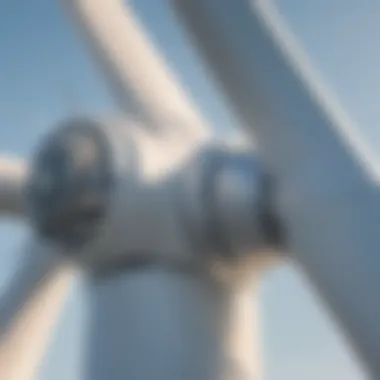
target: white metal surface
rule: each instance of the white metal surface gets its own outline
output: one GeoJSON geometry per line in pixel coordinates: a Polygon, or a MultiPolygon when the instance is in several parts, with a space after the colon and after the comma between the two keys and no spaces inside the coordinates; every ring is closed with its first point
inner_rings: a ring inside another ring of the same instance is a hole
{"type": "Polygon", "coordinates": [[[288,252],[307,273],[337,317],[374,377],[380,377],[380,305],[378,298],[380,263],[380,197],[373,170],[366,165],[374,163],[360,144],[360,138],[355,136],[349,119],[328,91],[321,86],[320,78],[313,71],[270,1],[189,0],[175,0],[176,7],[238,115],[255,138],[256,145],[276,182],[276,209],[284,227],[288,252]]]}
{"type": "MultiPolygon", "coordinates": [[[[65,125],[47,144],[60,145],[53,142],[66,142],[72,140],[65,132],[66,126],[69,133],[78,125],[90,135],[98,132],[107,148],[107,155],[103,158],[110,167],[112,186],[107,190],[105,211],[94,227],[94,231],[77,247],[63,250],[63,255],[70,255],[79,265],[92,269],[127,260],[130,255],[150,255],[182,261],[194,256],[191,248],[184,235],[184,230],[178,208],[179,199],[175,185],[183,158],[180,159],[183,147],[163,141],[145,130],[138,124],[126,119],[100,121],[87,119],[82,127],[77,120],[65,125]]],[[[89,195],[75,192],[76,180],[81,181],[83,189],[83,180],[86,176],[86,169],[81,170],[78,178],[74,179],[74,168],[67,163],[66,166],[71,175],[64,183],[63,174],[51,172],[53,184],[59,175],[59,184],[69,192],[72,198],[89,198],[89,204],[92,204],[91,197],[97,198],[95,189],[89,190],[89,195]]],[[[74,163],[74,157],[77,153],[73,148],[66,151],[63,161],[74,163]]],[[[33,174],[36,179],[40,177],[39,171],[47,168],[36,166],[33,174]]],[[[58,196],[55,202],[60,202],[62,197],[58,196]]],[[[53,193],[58,190],[53,186],[53,193]]],[[[75,226],[75,219],[70,223],[75,226]]],[[[94,172],[89,164],[89,170],[94,172]]]]}
{"type": "Polygon", "coordinates": [[[180,172],[180,202],[176,207],[181,210],[185,224],[186,234],[194,250],[204,263],[211,265],[213,273],[218,272],[224,275],[218,277],[227,280],[232,284],[246,284],[252,273],[258,273],[266,267],[273,265],[278,260],[277,253],[281,238],[276,221],[273,217],[271,206],[273,186],[262,164],[252,149],[248,149],[242,145],[234,147],[215,142],[204,146],[187,164],[180,172]]]}
{"type": "Polygon", "coordinates": [[[89,346],[91,360],[88,364],[86,378],[93,380],[102,380],[106,379],[119,380],[129,379],[138,380],[156,379],[175,380],[208,380],[213,379],[238,380],[259,379],[257,358],[256,301],[251,290],[241,292],[221,287],[207,279],[184,273],[177,273],[154,268],[149,270],[121,273],[101,279],[94,279],[90,289],[91,317],[90,329],[91,339],[89,346]]]}

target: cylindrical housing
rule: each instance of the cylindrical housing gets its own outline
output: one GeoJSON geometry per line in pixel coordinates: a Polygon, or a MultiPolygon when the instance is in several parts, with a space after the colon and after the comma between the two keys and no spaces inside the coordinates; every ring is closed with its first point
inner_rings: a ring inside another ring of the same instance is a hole
{"type": "Polygon", "coordinates": [[[258,341],[256,300],[249,290],[234,292],[193,274],[170,272],[157,268],[149,270],[121,273],[103,278],[92,278],[89,298],[91,314],[89,352],[87,358],[87,368],[86,379],[97,380],[111,379],[116,380],[134,379],[139,380],[256,380],[260,378],[257,347],[258,341]]]}
{"type": "Polygon", "coordinates": [[[223,266],[226,277],[229,272],[233,279],[238,282],[244,281],[244,273],[248,275],[259,266],[269,264],[273,258],[273,251],[280,245],[280,232],[272,211],[273,191],[273,185],[261,162],[252,150],[231,147],[220,143],[216,143],[203,147],[190,161],[181,173],[180,190],[181,201],[178,205],[182,215],[187,235],[193,248],[203,261],[220,270],[223,266]]]}
{"type": "Polygon", "coordinates": [[[76,118],[66,122],[45,141],[35,159],[28,189],[28,205],[33,225],[44,238],[62,247],[63,254],[72,258],[81,265],[92,269],[96,269],[123,264],[131,256],[170,259],[179,262],[191,259],[190,248],[183,235],[183,227],[179,221],[174,187],[171,177],[180,161],[175,146],[171,149],[159,140],[135,126],[132,122],[125,120],[120,123],[115,122],[76,118]]]}

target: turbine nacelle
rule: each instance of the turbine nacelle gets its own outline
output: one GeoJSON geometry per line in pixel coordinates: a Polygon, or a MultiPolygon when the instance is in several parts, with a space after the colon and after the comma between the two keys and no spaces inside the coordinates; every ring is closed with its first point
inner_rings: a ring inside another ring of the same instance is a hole
{"type": "MultiPolygon", "coordinates": [[[[264,252],[275,243],[276,239],[270,207],[270,182],[260,163],[250,151],[208,141],[173,167],[148,149],[152,136],[132,127],[126,132],[125,124],[130,122],[126,120],[118,126],[115,122],[76,118],[61,124],[55,132],[48,136],[37,153],[32,167],[27,194],[27,202],[32,224],[42,238],[60,247],[63,254],[91,271],[105,273],[109,270],[122,270],[131,265],[165,265],[182,267],[207,266],[216,262],[235,269],[235,264],[255,252],[264,252]],[[160,166],[159,175],[151,176],[153,165],[160,166]]],[[[161,155],[169,154],[161,150],[161,155]]]]}

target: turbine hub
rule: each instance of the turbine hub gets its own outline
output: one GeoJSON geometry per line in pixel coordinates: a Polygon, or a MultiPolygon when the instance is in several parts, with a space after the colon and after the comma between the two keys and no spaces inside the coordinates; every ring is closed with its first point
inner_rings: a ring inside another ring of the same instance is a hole
{"type": "Polygon", "coordinates": [[[35,159],[30,178],[27,197],[32,222],[42,237],[60,244],[66,248],[77,248],[88,240],[95,232],[97,227],[103,220],[110,188],[112,183],[112,164],[107,139],[95,122],[82,119],[76,119],[63,124],[57,131],[47,138],[35,159]]]}

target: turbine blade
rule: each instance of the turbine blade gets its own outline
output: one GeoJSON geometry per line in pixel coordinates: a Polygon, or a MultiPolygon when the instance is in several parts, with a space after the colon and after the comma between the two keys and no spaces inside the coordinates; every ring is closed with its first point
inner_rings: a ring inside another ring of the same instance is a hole
{"type": "Polygon", "coordinates": [[[178,83],[163,60],[148,39],[126,2],[117,0],[64,0],[64,3],[74,17],[80,30],[87,38],[110,83],[122,107],[135,113],[138,119],[142,120],[145,125],[156,132],[179,136],[189,142],[208,136],[211,130],[178,83]]]}
{"type": "Polygon", "coordinates": [[[25,258],[18,269],[5,293],[0,299],[0,377],[9,380],[30,380],[35,373],[42,358],[52,332],[53,327],[59,316],[71,281],[73,277],[73,270],[59,259],[53,255],[50,248],[38,241],[32,241],[25,258]]]}

